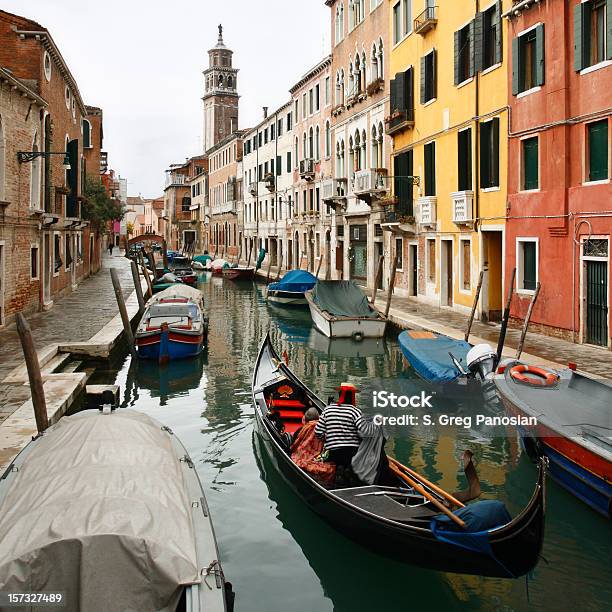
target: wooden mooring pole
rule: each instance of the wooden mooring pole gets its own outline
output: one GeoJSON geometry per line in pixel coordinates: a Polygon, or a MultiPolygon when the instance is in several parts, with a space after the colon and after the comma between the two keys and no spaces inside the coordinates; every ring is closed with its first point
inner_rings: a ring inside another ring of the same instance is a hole
{"type": "Polygon", "coordinates": [[[398,262],[399,260],[397,252],[393,260],[388,291],[386,307],[385,308],[385,318],[388,318],[389,311],[390,311],[392,295],[393,293],[396,275],[398,262]]]}
{"type": "Polygon", "coordinates": [[[281,273],[283,261],[283,253],[281,249],[280,257],[277,274],[277,280],[279,280],[281,276],[281,273]]]}
{"type": "Polygon", "coordinates": [[[139,314],[141,317],[144,313],[145,307],[145,302],[142,290],[139,271],[138,270],[138,266],[133,259],[131,262],[131,268],[133,280],[139,306],[139,314]]]}
{"type": "Polygon", "coordinates": [[[323,257],[321,254],[318,259],[318,261],[317,270],[315,275],[318,281],[320,271],[322,265],[323,257]]]}
{"type": "Polygon", "coordinates": [[[44,432],[49,426],[47,413],[46,402],[38,357],[36,352],[30,327],[22,313],[17,313],[16,318],[16,325],[23,351],[26,363],[37,429],[39,433],[44,432]]]}
{"type": "Polygon", "coordinates": [[[497,364],[501,361],[506,334],[510,316],[511,301],[513,296],[516,273],[516,268],[514,268],[512,272],[507,296],[508,295],[502,321],[496,354],[497,354],[497,364]]]}
{"type": "Polygon", "coordinates": [[[147,293],[148,298],[151,298],[153,294],[152,282],[150,277],[149,272],[145,264],[144,257],[142,253],[143,252],[139,252],[139,257],[145,279],[147,283],[148,292],[147,293]]]}
{"type": "Polygon", "coordinates": [[[162,244],[162,250],[163,262],[164,270],[168,269],[168,264],[167,247],[167,243],[165,239],[162,244]]]}
{"type": "Polygon", "coordinates": [[[270,279],[270,275],[272,263],[272,259],[271,254],[268,254],[269,259],[268,263],[266,279],[266,284],[269,284],[270,279]]]}
{"type": "Polygon", "coordinates": [[[468,342],[475,315],[483,283],[484,275],[484,271],[480,271],[479,280],[476,291],[472,308],[465,334],[465,342],[468,342]]]}
{"type": "Polygon", "coordinates": [[[541,288],[540,282],[537,282],[535,291],[527,311],[522,330],[519,343],[517,348],[516,357],[517,360],[520,359],[523,350],[524,344],[530,321],[532,314],[533,309],[537,299],[541,288]]]}
{"type": "Polygon", "coordinates": [[[111,268],[110,272],[113,286],[126,337],[129,345],[131,355],[135,358],[137,357],[131,325],[122,291],[116,269],[111,268]]]}
{"type": "Polygon", "coordinates": [[[371,304],[374,305],[376,301],[378,287],[380,283],[383,269],[384,255],[380,255],[379,258],[377,268],[371,300],[371,304]]]}

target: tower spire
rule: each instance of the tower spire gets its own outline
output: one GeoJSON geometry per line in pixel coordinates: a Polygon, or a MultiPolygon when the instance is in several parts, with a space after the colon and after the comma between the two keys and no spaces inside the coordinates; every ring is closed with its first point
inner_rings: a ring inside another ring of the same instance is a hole
{"type": "Polygon", "coordinates": [[[218,29],[219,31],[218,44],[224,44],[223,41],[223,28],[222,24],[219,24],[218,29]]]}

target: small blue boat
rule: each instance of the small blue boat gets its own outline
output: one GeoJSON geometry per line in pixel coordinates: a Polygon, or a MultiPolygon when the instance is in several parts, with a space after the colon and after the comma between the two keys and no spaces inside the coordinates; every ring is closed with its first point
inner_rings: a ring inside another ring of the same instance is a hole
{"type": "Polygon", "coordinates": [[[135,335],[135,343],[139,357],[146,359],[153,359],[163,363],[173,360],[195,357],[201,352],[208,329],[208,320],[202,316],[202,293],[185,285],[175,285],[154,296],[148,303],[135,335]]]}
{"type": "Polygon", "coordinates": [[[300,270],[293,270],[289,272],[278,282],[270,284],[267,288],[267,301],[277,304],[288,306],[307,306],[307,301],[305,297],[305,292],[310,290],[317,284],[317,278],[309,272],[300,270]]]}
{"type": "Polygon", "coordinates": [[[474,386],[467,383],[475,382],[477,387],[486,382],[487,391],[493,388],[492,378],[495,372],[497,357],[492,348],[486,344],[481,344],[474,346],[463,340],[454,339],[442,334],[428,331],[409,330],[401,333],[398,338],[399,345],[404,356],[418,375],[429,383],[436,385],[449,385],[453,383],[459,383],[464,386],[474,386]]]}

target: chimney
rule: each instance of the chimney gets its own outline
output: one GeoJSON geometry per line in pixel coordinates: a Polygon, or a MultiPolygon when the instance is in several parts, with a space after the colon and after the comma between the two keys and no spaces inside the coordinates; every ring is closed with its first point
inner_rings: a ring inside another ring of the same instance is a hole
{"type": "Polygon", "coordinates": [[[268,108],[269,107],[265,106],[263,108],[263,114],[265,120],[268,116],[268,108]]]}

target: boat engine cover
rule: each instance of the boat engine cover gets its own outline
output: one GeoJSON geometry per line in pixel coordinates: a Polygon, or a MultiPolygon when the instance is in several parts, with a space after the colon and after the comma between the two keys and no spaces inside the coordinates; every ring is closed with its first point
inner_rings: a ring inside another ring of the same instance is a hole
{"type": "Polygon", "coordinates": [[[484,361],[492,358],[496,358],[496,353],[489,344],[478,344],[469,350],[466,357],[467,367],[471,369],[484,361]]]}

